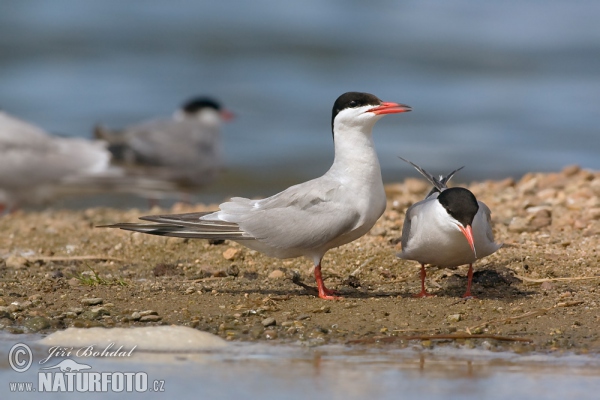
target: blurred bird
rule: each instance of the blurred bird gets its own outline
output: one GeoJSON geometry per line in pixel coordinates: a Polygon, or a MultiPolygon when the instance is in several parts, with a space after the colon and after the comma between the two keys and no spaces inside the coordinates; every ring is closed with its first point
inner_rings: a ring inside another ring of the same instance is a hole
{"type": "Polygon", "coordinates": [[[472,263],[495,252],[503,245],[495,243],[491,225],[491,210],[482,202],[477,200],[473,193],[464,188],[458,187],[449,188],[445,185],[460,168],[443,177],[436,178],[412,162],[401,158],[419,171],[434,187],[425,199],[409,207],[406,213],[402,233],[402,252],[397,255],[399,258],[417,261],[421,264],[421,292],[414,297],[433,296],[426,292],[424,283],[426,275],[425,264],[432,264],[444,267],[452,267],[469,264],[467,289],[463,297],[472,297],[471,290],[473,271],[472,263]]]}
{"type": "Polygon", "coordinates": [[[171,119],[155,120],[140,123],[118,131],[113,131],[98,125],[93,132],[96,138],[107,141],[116,162],[121,164],[130,175],[140,175],[177,184],[184,188],[195,188],[203,186],[213,181],[222,169],[220,131],[222,122],[232,119],[233,114],[222,108],[220,104],[211,98],[203,97],[192,99],[184,104],[181,109],[176,111],[171,119]]]}
{"type": "Polygon", "coordinates": [[[150,224],[120,223],[111,227],[157,235],[193,238],[232,240],[272,257],[281,258],[294,258],[303,256],[314,262],[314,274],[317,284],[319,297],[323,299],[336,299],[335,292],[325,287],[321,273],[321,260],[328,250],[356,240],[368,232],[385,210],[386,200],[379,163],[372,138],[372,127],[383,115],[411,111],[410,107],[395,103],[383,102],[374,95],[366,93],[349,92],[342,95],[335,101],[332,112],[332,126],[335,154],[333,165],[323,176],[291,187],[269,198],[258,200],[236,197],[220,205],[220,210],[216,212],[147,216],[140,219],[155,222],[150,224]]]}
{"type": "Polygon", "coordinates": [[[35,204],[47,200],[54,195],[53,189],[71,179],[79,179],[83,181],[88,177],[103,173],[108,170],[111,156],[104,143],[99,141],[92,141],[81,138],[71,138],[52,136],[39,127],[14,117],[0,110],[0,210],[17,207],[27,204],[35,204]]]}

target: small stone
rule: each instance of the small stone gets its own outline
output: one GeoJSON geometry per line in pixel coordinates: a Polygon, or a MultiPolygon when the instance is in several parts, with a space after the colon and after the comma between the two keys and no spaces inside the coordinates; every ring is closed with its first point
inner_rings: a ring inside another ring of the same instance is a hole
{"type": "Polygon", "coordinates": [[[96,307],[94,308],[86,311],[81,314],[81,318],[88,320],[94,320],[99,318],[105,315],[109,315],[110,314],[108,310],[106,308],[102,307],[96,307]]]}
{"type": "Polygon", "coordinates": [[[274,326],[276,325],[276,321],[275,318],[271,317],[269,317],[262,320],[261,324],[265,327],[274,326]]]}
{"type": "Polygon", "coordinates": [[[514,217],[510,222],[508,228],[509,231],[519,233],[527,231],[530,229],[527,218],[518,217],[514,217]]]}
{"type": "Polygon", "coordinates": [[[130,319],[136,321],[140,320],[141,316],[139,312],[138,313],[137,311],[132,313],[130,318],[132,318],[130,319]]]}
{"type": "Polygon", "coordinates": [[[185,290],[186,295],[187,294],[191,294],[196,292],[196,289],[194,287],[190,287],[185,290]]]}
{"type": "Polygon", "coordinates": [[[269,340],[276,339],[277,337],[277,332],[274,330],[265,330],[264,333],[265,338],[269,340]]]}
{"type": "Polygon", "coordinates": [[[370,231],[370,235],[375,236],[379,236],[384,237],[387,235],[387,231],[385,228],[381,227],[375,227],[370,231]]]}
{"type": "Polygon", "coordinates": [[[85,298],[81,300],[81,304],[85,306],[91,306],[101,304],[103,303],[103,299],[101,298],[85,298]]]}
{"type": "Polygon", "coordinates": [[[224,251],[222,254],[225,259],[230,261],[234,260],[239,257],[240,253],[241,253],[241,249],[231,247],[224,251]]]}
{"type": "Polygon", "coordinates": [[[231,264],[226,270],[226,275],[235,277],[239,276],[240,271],[238,266],[234,264],[231,264]]]}
{"type": "Polygon", "coordinates": [[[548,291],[553,289],[554,287],[554,286],[551,282],[547,281],[546,281],[542,283],[540,287],[543,291],[548,291]]]}
{"type": "Polygon", "coordinates": [[[157,322],[161,320],[162,319],[160,316],[156,315],[145,315],[140,318],[140,322],[157,322]]]}
{"type": "Polygon", "coordinates": [[[270,279],[280,279],[284,277],[285,276],[284,272],[278,269],[273,271],[268,275],[269,280],[270,279]]]}
{"type": "Polygon", "coordinates": [[[143,311],[139,312],[140,316],[142,317],[152,315],[158,315],[158,312],[157,312],[153,310],[145,310],[147,311],[143,311]]]}
{"type": "Polygon", "coordinates": [[[44,329],[50,328],[51,324],[49,320],[48,319],[44,317],[38,316],[39,317],[35,317],[27,319],[23,324],[23,325],[28,331],[32,332],[36,332],[40,331],[44,329]]]}
{"type": "Polygon", "coordinates": [[[455,323],[461,321],[461,314],[453,314],[447,316],[447,321],[450,323],[455,323]]]}
{"type": "Polygon", "coordinates": [[[69,287],[70,286],[74,287],[78,286],[81,286],[81,282],[79,278],[74,277],[68,280],[69,287]]]}
{"type": "Polygon", "coordinates": [[[8,307],[2,306],[0,306],[0,319],[3,318],[11,318],[11,314],[8,307]]]}
{"type": "Polygon", "coordinates": [[[6,267],[13,269],[19,269],[24,268],[28,265],[28,261],[26,258],[19,256],[14,255],[10,255],[5,261],[6,265],[6,267]]]}
{"type": "Polygon", "coordinates": [[[261,326],[255,325],[250,329],[249,334],[253,339],[259,339],[262,335],[264,331],[264,328],[261,326]]]}

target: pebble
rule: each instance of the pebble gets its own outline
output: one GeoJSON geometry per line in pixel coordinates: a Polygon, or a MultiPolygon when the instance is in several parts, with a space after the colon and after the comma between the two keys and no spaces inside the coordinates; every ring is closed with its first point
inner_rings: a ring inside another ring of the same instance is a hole
{"type": "Polygon", "coordinates": [[[279,279],[284,277],[284,272],[278,269],[273,271],[268,275],[269,280],[270,279],[279,279]]]}
{"type": "Polygon", "coordinates": [[[51,326],[50,320],[44,317],[38,316],[39,317],[35,317],[27,319],[26,319],[23,325],[28,331],[33,332],[38,332],[44,329],[50,328],[51,326]]]}
{"type": "Polygon", "coordinates": [[[81,317],[88,320],[94,320],[99,318],[105,315],[109,315],[111,313],[104,307],[96,307],[81,313],[81,317]]]}
{"type": "Polygon", "coordinates": [[[85,298],[81,300],[81,304],[85,306],[90,306],[95,305],[102,304],[104,300],[101,298],[85,298]]]}
{"type": "Polygon", "coordinates": [[[4,306],[0,306],[0,318],[11,318],[11,314],[8,307],[4,306]]]}
{"type": "Polygon", "coordinates": [[[276,325],[276,321],[275,318],[271,317],[269,317],[262,320],[261,324],[265,327],[274,326],[276,325]]]}
{"type": "Polygon", "coordinates": [[[161,320],[162,319],[160,316],[156,315],[144,315],[146,316],[142,316],[139,320],[141,322],[157,322],[161,320]]]}
{"type": "Polygon", "coordinates": [[[28,260],[25,258],[20,256],[14,255],[10,255],[5,261],[7,267],[13,269],[19,269],[24,268],[27,266],[28,260]]]}
{"type": "Polygon", "coordinates": [[[461,321],[462,317],[461,318],[461,314],[453,314],[447,316],[447,321],[451,323],[455,323],[461,321]]]}
{"type": "Polygon", "coordinates": [[[234,260],[239,257],[240,253],[241,253],[241,249],[231,247],[224,251],[222,254],[225,259],[230,261],[234,260]]]}
{"type": "Polygon", "coordinates": [[[136,312],[138,311],[132,313],[130,318],[135,321],[139,320],[141,317],[141,316],[140,312],[136,312]]]}
{"type": "Polygon", "coordinates": [[[143,311],[139,312],[140,317],[148,316],[153,315],[158,315],[158,312],[157,312],[153,310],[145,310],[147,311],[143,311]]]}
{"type": "Polygon", "coordinates": [[[278,338],[277,331],[273,330],[265,330],[264,333],[265,338],[269,340],[274,339],[278,338]]]}

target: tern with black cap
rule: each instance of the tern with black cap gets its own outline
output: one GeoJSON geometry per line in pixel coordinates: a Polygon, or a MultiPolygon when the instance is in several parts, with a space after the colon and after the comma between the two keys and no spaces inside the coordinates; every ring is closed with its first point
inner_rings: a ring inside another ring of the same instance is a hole
{"type": "Polygon", "coordinates": [[[443,267],[452,267],[469,264],[467,289],[463,297],[473,297],[471,290],[473,271],[472,265],[476,260],[487,256],[498,250],[502,245],[495,242],[491,225],[491,210],[482,202],[477,200],[470,190],[460,187],[447,188],[446,184],[460,168],[443,177],[436,178],[412,162],[402,159],[416,168],[434,187],[425,199],[412,205],[407,210],[403,226],[401,243],[403,249],[397,256],[403,259],[418,261],[421,265],[421,292],[414,297],[432,296],[425,290],[425,264],[431,264],[443,267]]]}
{"type": "Polygon", "coordinates": [[[354,241],[369,231],[385,210],[386,198],[378,159],[372,137],[372,127],[384,115],[411,111],[410,107],[398,103],[384,102],[372,94],[355,92],[349,92],[342,95],[335,101],[332,112],[332,126],[335,156],[333,164],[325,174],[315,179],[293,186],[273,196],[259,200],[236,197],[220,205],[217,212],[148,216],[140,218],[154,223],[147,224],[125,223],[110,225],[112,227],[158,235],[192,238],[232,240],[272,257],[283,258],[305,257],[314,262],[314,273],[319,297],[323,299],[336,299],[335,292],[325,287],[321,272],[321,260],[328,250],[354,241]]]}
{"type": "Polygon", "coordinates": [[[96,126],[94,132],[95,137],[107,141],[116,161],[126,168],[129,175],[150,176],[155,179],[172,182],[184,187],[198,188],[214,181],[223,167],[220,136],[222,122],[232,120],[233,114],[221,106],[219,102],[210,97],[196,97],[187,101],[168,119],[156,119],[138,123],[120,130],[113,131],[101,126],[96,126]]]}

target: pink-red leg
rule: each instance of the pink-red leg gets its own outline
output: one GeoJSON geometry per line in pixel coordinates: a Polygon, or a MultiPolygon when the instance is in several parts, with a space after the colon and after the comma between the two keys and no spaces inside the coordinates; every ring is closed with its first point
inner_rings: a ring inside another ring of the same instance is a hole
{"type": "Polygon", "coordinates": [[[425,265],[421,263],[421,270],[420,274],[421,282],[421,292],[417,294],[414,294],[413,297],[418,297],[418,298],[435,296],[436,295],[427,292],[425,286],[425,282],[426,274],[425,265]]]}
{"type": "Polygon", "coordinates": [[[336,291],[326,288],[323,281],[321,273],[321,265],[319,261],[319,264],[315,266],[314,274],[318,289],[318,295],[321,299],[332,300],[341,299],[341,297],[334,296],[336,293],[336,291]]]}
{"type": "Polygon", "coordinates": [[[469,265],[468,276],[467,274],[468,278],[467,289],[464,295],[463,294],[463,298],[474,298],[476,297],[471,294],[471,289],[473,274],[473,269],[472,264],[469,265]]]}

